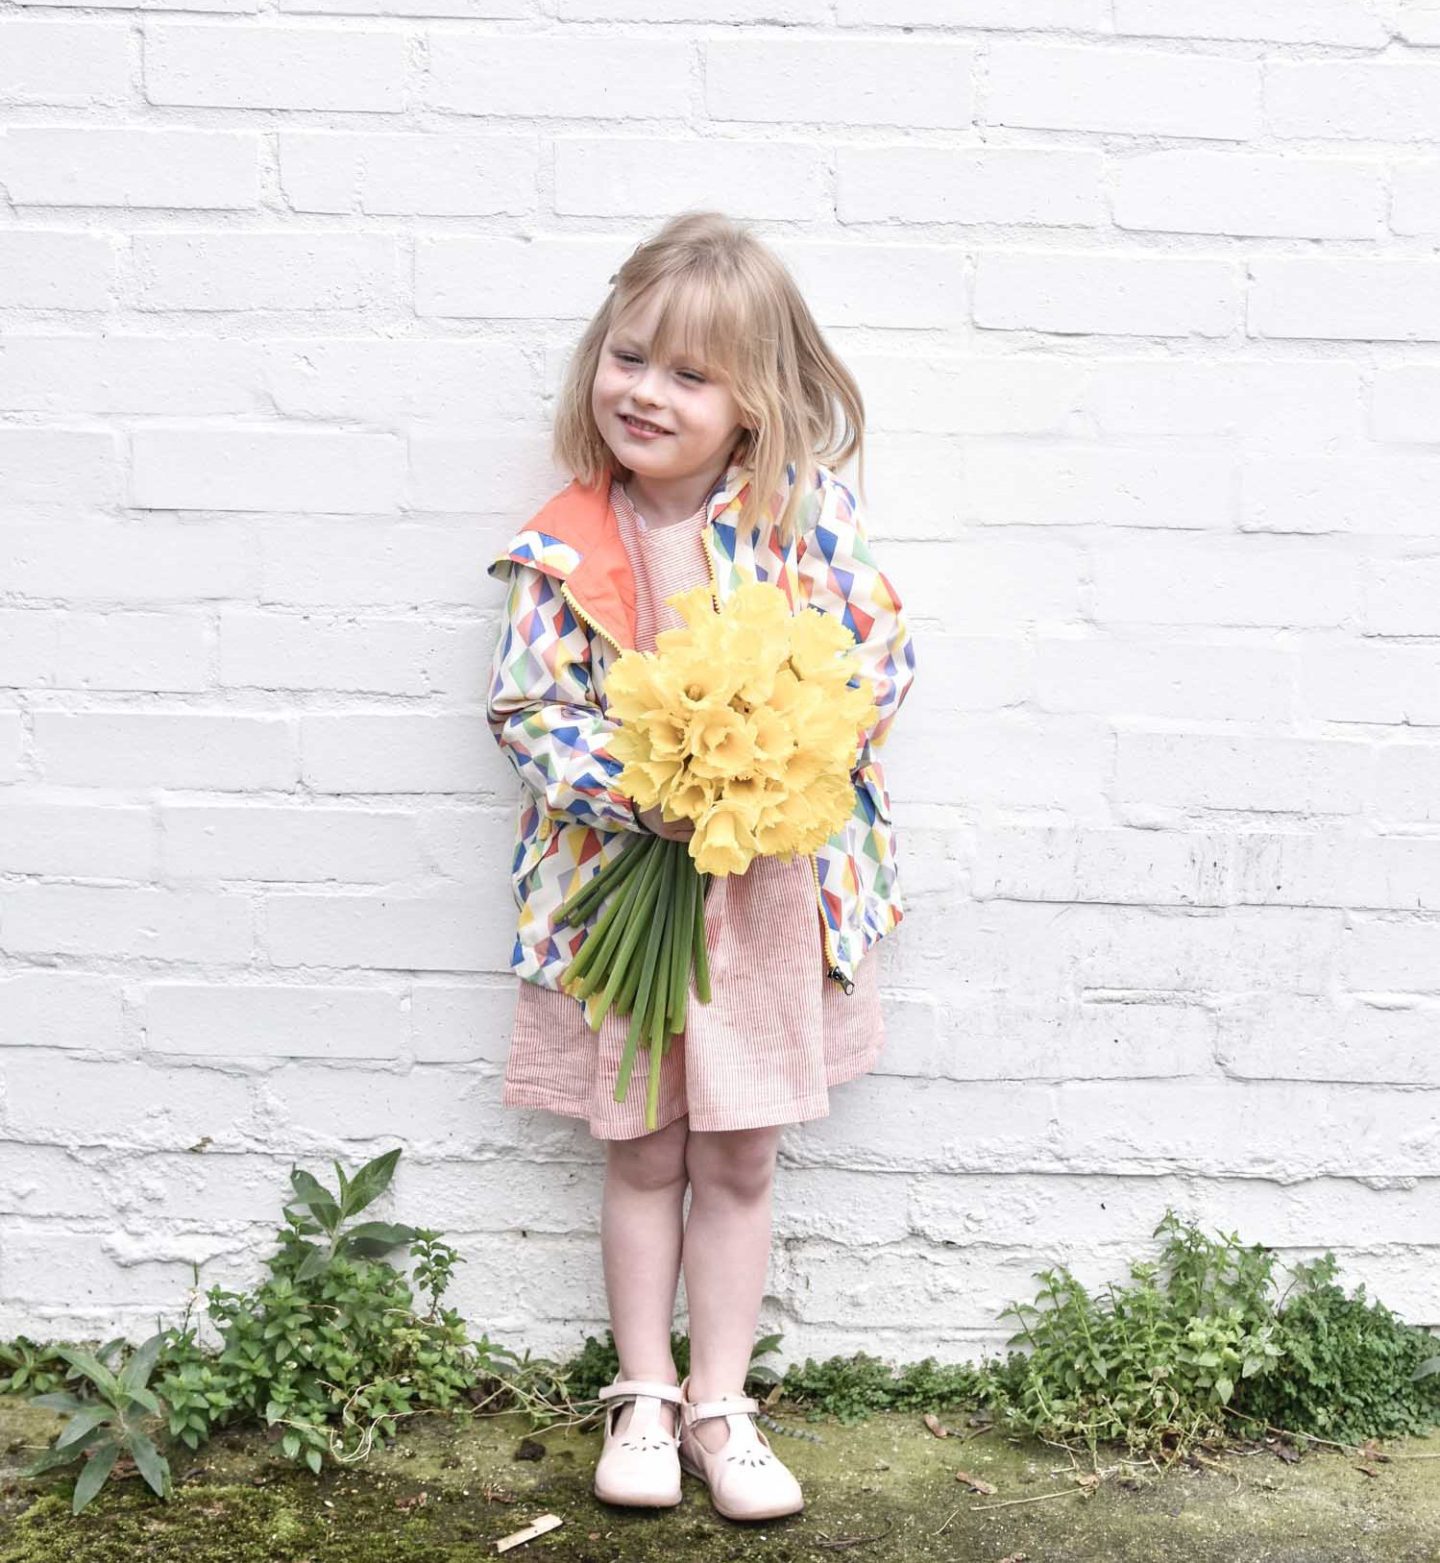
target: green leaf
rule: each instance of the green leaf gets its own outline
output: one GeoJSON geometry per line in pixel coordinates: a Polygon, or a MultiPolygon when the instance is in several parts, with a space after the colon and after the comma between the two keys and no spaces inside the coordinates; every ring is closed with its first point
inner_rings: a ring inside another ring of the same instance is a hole
{"type": "Polygon", "coordinates": [[[133,1395],[146,1385],[165,1341],[165,1331],[152,1336],[136,1349],[119,1375],[119,1384],[133,1395]]]}
{"type": "Polygon", "coordinates": [[[113,1408],[105,1404],[96,1404],[87,1407],[76,1413],[67,1423],[56,1440],[56,1448],[66,1447],[113,1416],[113,1408]]]}
{"type": "Polygon", "coordinates": [[[102,1428],[96,1428],[72,1444],[63,1448],[56,1446],[43,1452],[23,1473],[27,1476],[37,1476],[56,1467],[70,1463],[82,1457],[85,1451],[100,1442],[107,1434],[102,1428]]]}
{"type": "Polygon", "coordinates": [[[282,1440],[282,1450],[285,1456],[290,1459],[295,1459],[300,1449],[300,1435],[292,1429],[285,1434],[282,1440]]]}
{"type": "Polygon", "coordinates": [[[320,1474],[322,1463],[320,1451],[312,1447],[306,1451],[305,1458],[307,1464],[316,1475],[320,1474]]]}
{"type": "Polygon", "coordinates": [[[130,1405],[138,1405],[154,1415],[159,1416],[164,1415],[164,1409],[154,1393],[145,1388],[135,1388],[130,1393],[130,1400],[126,1408],[128,1412],[130,1405]]]}
{"type": "Polygon", "coordinates": [[[157,1495],[167,1501],[170,1496],[170,1471],[168,1463],[160,1454],[149,1437],[143,1434],[131,1434],[129,1451],[142,1477],[157,1495]]]}
{"type": "Polygon", "coordinates": [[[330,1256],[325,1250],[313,1247],[296,1272],[295,1278],[298,1282],[308,1280],[325,1271],[330,1263],[330,1256]]]}
{"type": "Polygon", "coordinates": [[[72,1393],[65,1391],[56,1391],[29,1397],[29,1403],[52,1409],[68,1411],[78,1410],[88,1404],[72,1393]]]}
{"type": "Polygon", "coordinates": [[[356,1174],[349,1188],[348,1214],[358,1213],[375,1200],[390,1185],[401,1151],[398,1147],[366,1163],[356,1174]]]}
{"type": "Polygon", "coordinates": [[[116,1377],[90,1353],[78,1348],[61,1345],[55,1348],[57,1354],[88,1378],[108,1397],[116,1403],[120,1400],[122,1393],[116,1377]]]}
{"type": "Polygon", "coordinates": [[[340,1210],[333,1195],[327,1190],[310,1174],[302,1169],[292,1169],[291,1182],[295,1189],[297,1197],[293,1203],[300,1207],[309,1209],[326,1231],[333,1232],[340,1220],[340,1210]]]}
{"type": "Polygon", "coordinates": [[[72,1500],[72,1515],[81,1512],[97,1493],[112,1470],[119,1453],[119,1446],[111,1441],[101,1447],[88,1461],[77,1479],[72,1500]]]}

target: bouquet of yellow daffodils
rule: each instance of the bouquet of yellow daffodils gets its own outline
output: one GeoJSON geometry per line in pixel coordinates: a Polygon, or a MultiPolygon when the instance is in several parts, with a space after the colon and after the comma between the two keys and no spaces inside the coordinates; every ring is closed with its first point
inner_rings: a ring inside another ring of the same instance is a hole
{"type": "Polygon", "coordinates": [[[563,989],[584,1002],[586,1021],[597,1032],[607,1012],[633,1016],[613,1093],[623,1102],[641,1038],[650,1051],[646,1127],[656,1128],[661,1058],[682,1029],[692,974],[700,1001],[710,1001],[703,902],[712,875],[743,873],[754,856],[811,855],[844,824],[855,806],[850,774],[860,729],[874,714],[873,696],[858,668],[851,632],[834,617],[807,609],[793,615],[779,587],[759,581],[741,584],[717,613],[709,586],[669,597],[685,626],[659,633],[654,653],[626,650],[607,674],[608,712],[620,722],[609,747],[623,765],[616,786],[642,808],[658,808],[666,821],[691,820],[695,830],[687,843],[642,833],[564,904],[558,920],[576,925],[608,902],[561,978],[563,989]]]}

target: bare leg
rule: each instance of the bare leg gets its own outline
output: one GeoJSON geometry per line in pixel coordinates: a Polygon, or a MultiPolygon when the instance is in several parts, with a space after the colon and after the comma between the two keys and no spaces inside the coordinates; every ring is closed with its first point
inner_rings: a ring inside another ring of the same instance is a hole
{"type": "MultiPolygon", "coordinates": [[[[690,1322],[691,1362],[689,1397],[694,1401],[742,1392],[750,1361],[770,1257],[774,1164],[783,1125],[739,1131],[691,1132],[686,1147],[686,1161],[692,1189],[691,1208],[684,1235],[683,1257],[690,1322]]],[[[695,1434],[708,1450],[719,1449],[730,1436],[723,1418],[697,1424],[695,1434]]]]}
{"type": "MultiPolygon", "coordinates": [[[[681,1253],[683,1200],[687,1182],[685,1158],[689,1121],[683,1116],[658,1131],[632,1139],[607,1142],[607,1161],[601,1212],[602,1257],[611,1321],[623,1377],[678,1383],[670,1342],[681,1253]]],[[[676,1409],[666,1404],[661,1411],[662,1425],[675,1432],[676,1409]]],[[[615,1429],[622,1430],[632,1417],[633,1402],[621,1406],[615,1429]]]]}

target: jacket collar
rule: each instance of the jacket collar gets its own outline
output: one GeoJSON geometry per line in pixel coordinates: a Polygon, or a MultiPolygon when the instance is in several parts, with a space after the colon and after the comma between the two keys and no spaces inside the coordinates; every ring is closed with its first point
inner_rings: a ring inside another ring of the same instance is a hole
{"type": "MultiPolygon", "coordinates": [[[[635,648],[637,620],[635,579],[609,496],[611,477],[605,473],[595,484],[585,485],[575,478],[530,518],[522,532],[540,532],[567,545],[579,555],[578,562],[566,573],[540,563],[537,567],[564,580],[569,594],[583,614],[626,650],[635,648]]],[[[742,497],[748,487],[749,473],[742,463],[731,462],[707,499],[707,521],[711,521],[728,505],[742,497]]],[[[526,557],[525,562],[536,564],[534,557],[526,557]]],[[[509,549],[504,557],[515,557],[509,549]]]]}

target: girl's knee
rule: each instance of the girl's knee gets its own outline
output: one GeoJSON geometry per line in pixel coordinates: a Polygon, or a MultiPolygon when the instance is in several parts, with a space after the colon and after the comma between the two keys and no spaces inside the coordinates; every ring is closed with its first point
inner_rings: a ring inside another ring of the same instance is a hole
{"type": "Polygon", "coordinates": [[[735,1198],[748,1200],[764,1197],[771,1187],[781,1129],[778,1125],[749,1130],[691,1133],[686,1148],[686,1163],[691,1183],[697,1187],[722,1191],[735,1198]]]}
{"type": "Polygon", "coordinates": [[[607,1148],[608,1168],[629,1187],[646,1190],[659,1190],[686,1179],[686,1147],[689,1134],[687,1117],[682,1116],[659,1130],[630,1139],[610,1141],[607,1148]]]}

